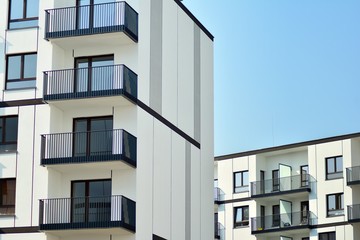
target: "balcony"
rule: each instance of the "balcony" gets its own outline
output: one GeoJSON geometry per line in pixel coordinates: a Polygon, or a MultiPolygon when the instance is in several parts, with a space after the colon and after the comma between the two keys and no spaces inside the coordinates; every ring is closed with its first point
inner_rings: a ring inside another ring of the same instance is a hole
{"type": "Polygon", "coordinates": [[[45,199],[40,200],[39,215],[39,226],[41,231],[48,231],[59,236],[64,236],[68,234],[72,235],[78,233],[82,233],[80,229],[86,229],[88,230],[83,232],[88,234],[100,232],[111,234],[127,234],[136,232],[135,220],[136,212],[136,203],[128,198],[121,196],[105,196],[103,197],[89,197],[67,198],[45,199]],[[65,233],[69,230],[74,230],[69,233],[65,233]]]}
{"type": "Polygon", "coordinates": [[[127,44],[138,41],[138,13],[129,5],[125,2],[113,2],[111,3],[106,3],[51,9],[45,10],[46,23],[45,28],[45,39],[46,39],[58,44],[65,49],[68,48],[88,45],[90,47],[97,43],[105,46],[108,44],[127,44]],[[90,35],[94,35],[94,37],[88,38],[80,37],[83,36],[87,36],[90,35]]]}
{"type": "Polygon", "coordinates": [[[41,136],[41,165],[53,166],[61,170],[67,171],[70,168],[74,170],[76,165],[87,163],[89,166],[106,168],[108,166],[109,169],[122,169],[132,167],[136,167],[136,162],[137,140],[134,136],[124,130],[106,130],[104,131],[98,131],[76,132],[65,133],[47,134],[41,136]]]}
{"type": "Polygon", "coordinates": [[[302,212],[294,212],[282,214],[271,215],[260,217],[251,218],[251,228],[252,234],[259,234],[263,233],[274,232],[303,229],[308,229],[315,223],[316,217],[312,212],[308,211],[304,211],[302,212]]]}
{"type": "Polygon", "coordinates": [[[347,206],[348,216],[348,222],[351,223],[360,222],[360,204],[354,204],[356,205],[351,205],[347,206]]]}
{"type": "Polygon", "coordinates": [[[72,107],[76,104],[76,107],[82,107],[79,105],[85,105],[93,107],[95,104],[102,105],[100,104],[125,105],[136,103],[137,99],[137,75],[124,65],[110,65],[112,66],[90,67],[71,69],[48,71],[44,72],[44,101],[55,105],[62,109],[72,107]],[[94,102],[94,97],[108,97],[105,99],[99,99],[94,102]]]}
{"type": "Polygon", "coordinates": [[[347,184],[349,186],[353,185],[360,184],[360,166],[356,166],[354,167],[346,168],[346,172],[347,184]]]}
{"type": "Polygon", "coordinates": [[[223,198],[224,192],[218,187],[214,187],[214,201],[216,204],[220,204],[218,203],[223,200],[223,198]]]}
{"type": "Polygon", "coordinates": [[[215,231],[215,233],[214,238],[216,239],[225,240],[225,228],[221,223],[217,222],[216,222],[214,227],[215,231]]]}
{"type": "Polygon", "coordinates": [[[262,181],[251,182],[251,197],[254,198],[268,197],[273,196],[287,194],[292,194],[307,193],[311,191],[311,186],[314,181],[310,174],[302,174],[300,175],[296,175],[288,177],[284,177],[275,179],[270,179],[262,181]]]}

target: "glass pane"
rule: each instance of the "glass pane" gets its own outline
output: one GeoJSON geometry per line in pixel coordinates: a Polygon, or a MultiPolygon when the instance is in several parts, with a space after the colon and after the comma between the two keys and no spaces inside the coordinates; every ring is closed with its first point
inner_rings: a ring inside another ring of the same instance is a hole
{"type": "Polygon", "coordinates": [[[114,70],[113,66],[114,62],[112,58],[107,57],[105,58],[94,59],[92,63],[92,83],[91,87],[92,91],[113,89],[114,70]]]}
{"type": "Polygon", "coordinates": [[[6,84],[6,88],[9,89],[15,89],[28,88],[35,87],[36,85],[36,80],[25,80],[27,81],[22,81],[12,82],[8,81],[6,84]]]}
{"type": "Polygon", "coordinates": [[[344,201],[343,196],[345,195],[341,194],[340,197],[339,201],[340,199],[340,205],[339,203],[340,209],[344,209],[344,201]]]}
{"type": "Polygon", "coordinates": [[[23,13],[24,4],[23,6],[23,0],[11,0],[10,5],[11,3],[10,19],[19,19],[24,18],[23,13]]]}
{"type": "Polygon", "coordinates": [[[335,167],[334,158],[331,158],[327,159],[327,172],[330,173],[334,173],[335,171],[335,167]]]}
{"type": "Polygon", "coordinates": [[[235,187],[241,186],[241,174],[239,173],[235,173],[235,187]]]}
{"type": "Polygon", "coordinates": [[[85,209],[86,205],[85,192],[85,183],[83,182],[74,182],[72,186],[72,222],[84,222],[85,220],[85,209]]]}
{"type": "Polygon", "coordinates": [[[111,217],[111,181],[95,181],[89,183],[89,220],[90,222],[99,221],[109,221],[111,217]]]}
{"type": "Polygon", "coordinates": [[[329,195],[328,198],[328,210],[332,210],[336,209],[336,199],[335,195],[329,195]]]}
{"type": "Polygon", "coordinates": [[[25,28],[30,27],[34,27],[38,26],[38,20],[23,20],[25,21],[10,22],[9,28],[12,29],[25,28]]]}
{"type": "Polygon", "coordinates": [[[101,5],[95,5],[94,8],[94,16],[93,21],[94,27],[99,27],[114,26],[115,24],[115,5],[113,4],[102,4],[100,3],[110,3],[115,1],[109,0],[95,0],[94,2],[97,4],[101,4],[101,5]]]}
{"type": "Polygon", "coordinates": [[[77,65],[76,67],[78,68],[76,71],[76,92],[84,92],[88,91],[89,71],[88,66],[89,68],[89,64],[87,61],[83,60],[78,60],[77,65]]]}
{"type": "Polygon", "coordinates": [[[336,160],[336,171],[338,172],[342,172],[343,170],[343,158],[341,157],[337,157],[336,160]]]}
{"type": "Polygon", "coordinates": [[[30,55],[25,55],[24,58],[24,78],[36,78],[36,72],[37,60],[37,56],[36,54],[32,54],[30,55]]]}
{"type": "Polygon", "coordinates": [[[38,17],[39,7],[39,0],[27,0],[26,19],[27,18],[38,17]]]}
{"type": "Polygon", "coordinates": [[[97,120],[92,120],[91,123],[91,127],[90,148],[90,154],[93,155],[102,155],[111,154],[112,152],[112,142],[113,138],[112,133],[112,119],[101,119],[97,120]]]}
{"type": "Polygon", "coordinates": [[[1,195],[2,193],[1,200],[1,205],[15,205],[15,180],[13,179],[9,179],[7,180],[3,180],[1,183],[1,195]]]}
{"type": "Polygon", "coordinates": [[[245,186],[249,185],[248,172],[246,171],[247,172],[243,172],[243,186],[245,186]]]}
{"type": "Polygon", "coordinates": [[[97,181],[89,182],[89,196],[92,197],[96,197],[111,196],[111,180],[108,180],[104,181],[97,181]]]}
{"type": "Polygon", "coordinates": [[[75,133],[74,134],[74,156],[86,156],[87,152],[86,150],[87,146],[87,120],[76,120],[75,122],[74,129],[75,133]]]}
{"type": "Polygon", "coordinates": [[[90,18],[90,12],[91,10],[89,5],[88,7],[89,1],[81,1],[79,2],[79,6],[77,9],[77,28],[80,29],[84,29],[89,28],[90,24],[89,20],[90,18]]]}
{"type": "Polygon", "coordinates": [[[241,222],[243,219],[242,212],[242,208],[237,208],[236,211],[236,222],[241,222]]]}
{"type": "Polygon", "coordinates": [[[0,140],[2,143],[3,139],[3,123],[4,119],[2,117],[0,120],[0,140]]]}
{"type": "Polygon", "coordinates": [[[335,233],[329,233],[329,240],[336,240],[336,238],[335,233]]]}
{"type": "Polygon", "coordinates": [[[18,117],[10,117],[5,119],[5,142],[15,142],[17,141],[18,129],[18,117]]]}
{"type": "Polygon", "coordinates": [[[10,56],[8,57],[7,70],[7,78],[8,80],[15,79],[20,79],[21,77],[21,56],[10,56]]]}
{"type": "Polygon", "coordinates": [[[249,220],[249,208],[248,207],[245,207],[243,208],[244,220],[249,220]]]}

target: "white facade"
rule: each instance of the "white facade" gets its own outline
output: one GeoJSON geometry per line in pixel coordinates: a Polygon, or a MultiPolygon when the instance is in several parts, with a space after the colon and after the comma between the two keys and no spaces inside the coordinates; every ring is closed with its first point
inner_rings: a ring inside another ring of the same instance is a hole
{"type": "MultiPolygon", "coordinates": [[[[7,144],[5,136],[0,144],[0,179],[15,179],[16,185],[14,205],[5,206],[7,195],[3,193],[0,208],[0,239],[68,240],[77,239],[140,239],[207,240],[212,238],[213,228],[212,214],[213,144],[213,37],[178,0],[128,0],[124,3],[107,0],[78,1],[74,0],[24,0],[28,5],[24,7],[15,0],[0,0],[0,86],[3,90],[0,96],[0,119],[10,115],[18,118],[16,143],[7,144]],[[32,62],[26,58],[30,54],[36,54],[36,76],[29,80],[32,62]],[[38,23],[26,26],[37,17],[25,16],[21,19],[15,15],[38,13],[38,23]],[[14,150],[1,149],[1,144],[14,146],[14,150]],[[110,181],[110,196],[105,194],[107,181],[110,181]],[[38,8],[29,10],[36,2],[40,3],[38,8]],[[104,194],[99,195],[97,180],[104,194]],[[101,127],[111,122],[111,129],[101,127]],[[107,61],[111,62],[110,67],[101,64],[107,61]]],[[[1,125],[0,134],[6,134],[5,127],[1,125]]],[[[6,130],[11,131],[9,122],[6,130]]]]}
{"type": "Polygon", "coordinates": [[[214,192],[216,221],[216,238],[230,240],[240,239],[299,240],[311,240],[324,239],[339,240],[360,239],[360,226],[358,222],[360,220],[359,203],[360,157],[360,133],[306,142],[215,157],[215,178],[217,187],[214,192]],[[244,176],[243,181],[239,180],[240,176],[244,176]],[[248,209],[247,214],[241,211],[248,209]]]}

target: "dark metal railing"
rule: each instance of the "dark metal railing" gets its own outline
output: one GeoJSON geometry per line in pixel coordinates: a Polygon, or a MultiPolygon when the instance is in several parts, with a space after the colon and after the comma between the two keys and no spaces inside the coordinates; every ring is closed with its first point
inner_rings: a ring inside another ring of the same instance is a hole
{"type": "Polygon", "coordinates": [[[315,224],[315,220],[316,218],[314,214],[312,212],[308,211],[304,211],[300,212],[294,212],[282,214],[269,215],[267,216],[251,218],[251,228],[253,232],[256,231],[263,231],[265,230],[286,228],[302,226],[309,226],[315,224]]]}
{"type": "Polygon", "coordinates": [[[352,221],[356,220],[360,221],[360,204],[354,204],[356,205],[351,205],[347,206],[348,216],[348,221],[352,221]]]}
{"type": "Polygon", "coordinates": [[[44,72],[44,100],[56,100],[93,97],[104,96],[110,96],[123,94],[134,101],[137,99],[137,76],[134,72],[124,65],[109,65],[111,66],[92,67],[60,70],[48,71],[44,72]]]}
{"type": "Polygon", "coordinates": [[[225,240],[225,228],[221,223],[217,222],[215,222],[215,227],[214,225],[215,232],[215,236],[214,234],[215,239],[225,240]]]}
{"type": "Polygon", "coordinates": [[[349,185],[353,184],[358,183],[360,184],[360,166],[356,166],[354,167],[346,168],[346,170],[347,184],[349,185]]]}
{"type": "Polygon", "coordinates": [[[134,136],[124,130],[116,129],[118,130],[90,131],[49,134],[41,135],[42,138],[41,143],[42,148],[41,157],[41,165],[72,163],[95,162],[117,160],[122,160],[136,167],[136,162],[137,140],[134,136]]]}
{"type": "Polygon", "coordinates": [[[121,226],[129,229],[135,231],[136,203],[133,201],[123,196],[105,196],[101,197],[87,197],[67,198],[45,199],[40,200],[39,222],[41,230],[50,230],[84,228],[101,228],[121,226]]]}
{"type": "Polygon", "coordinates": [[[138,13],[125,2],[114,2],[112,3],[107,3],[70,7],[51,9],[45,10],[46,16],[45,37],[46,39],[67,37],[85,35],[107,33],[124,31],[133,41],[138,42],[138,13]]]}
{"type": "Polygon", "coordinates": [[[263,181],[261,181],[251,182],[251,196],[274,193],[289,191],[293,190],[310,189],[311,189],[312,182],[314,182],[314,180],[312,176],[308,174],[300,174],[302,175],[297,175],[288,177],[284,177],[275,179],[270,179],[263,181]]]}

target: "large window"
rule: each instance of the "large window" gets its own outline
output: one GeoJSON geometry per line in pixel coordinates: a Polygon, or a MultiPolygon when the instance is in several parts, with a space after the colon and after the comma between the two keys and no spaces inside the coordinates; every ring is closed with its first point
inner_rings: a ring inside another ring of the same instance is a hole
{"type": "Polygon", "coordinates": [[[27,88],[36,86],[36,75],[37,57],[37,53],[27,53],[29,54],[11,55],[7,55],[7,66],[6,85],[6,89],[10,89],[27,88]]]}
{"type": "Polygon", "coordinates": [[[332,179],[342,178],[343,176],[343,160],[342,156],[336,156],[338,157],[334,157],[326,158],[326,178],[327,180],[332,179]]]}
{"type": "Polygon", "coordinates": [[[243,206],[241,207],[235,207],[234,210],[234,227],[244,226],[248,226],[249,224],[249,207],[247,206],[243,206]]]}
{"type": "Polygon", "coordinates": [[[309,173],[308,165],[303,165],[305,166],[300,166],[301,180],[301,187],[305,187],[309,185],[309,177],[308,173],[309,173]]]}
{"type": "Polygon", "coordinates": [[[335,232],[328,232],[324,233],[319,233],[319,240],[336,240],[336,237],[335,232]]]}
{"type": "Polygon", "coordinates": [[[249,182],[248,175],[248,171],[243,171],[239,172],[235,172],[234,175],[234,193],[245,192],[243,191],[248,191],[249,182]]]}
{"type": "Polygon", "coordinates": [[[16,116],[2,116],[4,117],[0,117],[0,152],[14,151],[17,149],[17,145],[18,125],[18,117],[16,116]]]}
{"type": "Polygon", "coordinates": [[[15,212],[15,198],[16,180],[14,179],[0,179],[0,189],[1,193],[0,204],[0,215],[13,215],[15,212]]]}
{"type": "Polygon", "coordinates": [[[34,27],[38,26],[39,0],[10,0],[9,3],[9,21],[8,28],[10,29],[23,28],[30,27],[34,27]]]}
{"type": "Polygon", "coordinates": [[[343,215],[344,213],[344,208],[343,193],[336,193],[338,194],[333,194],[327,195],[327,216],[329,217],[343,215]]]}

